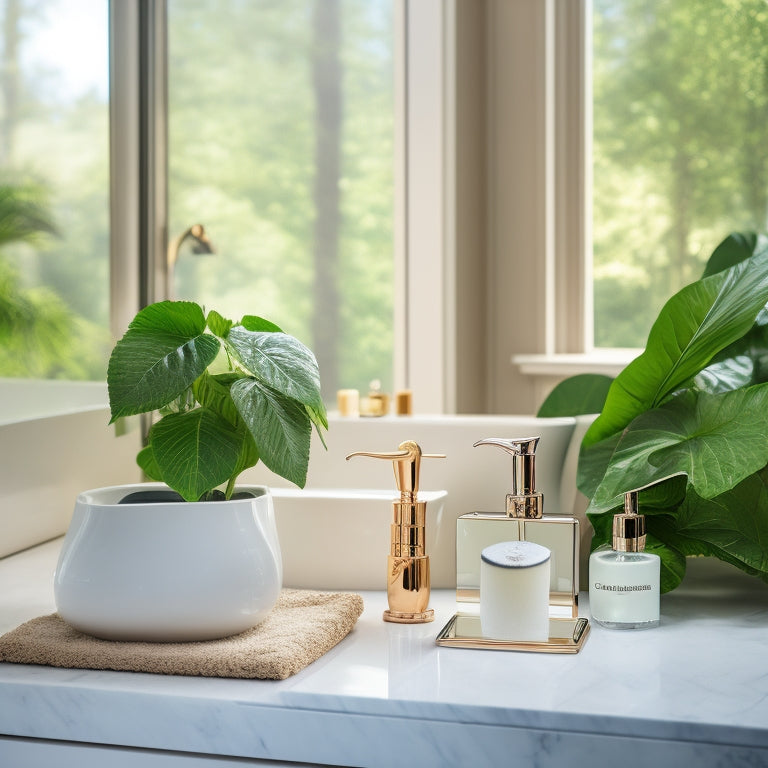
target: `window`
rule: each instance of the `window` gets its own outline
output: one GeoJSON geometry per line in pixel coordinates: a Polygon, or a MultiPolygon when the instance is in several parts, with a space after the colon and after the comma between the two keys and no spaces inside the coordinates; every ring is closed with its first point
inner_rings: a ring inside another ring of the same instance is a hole
{"type": "Polygon", "coordinates": [[[763,0],[702,3],[697,0],[593,0],[593,246],[595,347],[642,347],[659,309],[673,293],[700,276],[711,250],[731,231],[765,231],[768,220],[768,7],[763,0]]]}
{"type": "Polygon", "coordinates": [[[246,314],[262,314],[308,344],[318,356],[326,398],[331,401],[340,386],[366,390],[371,379],[379,379],[386,392],[393,388],[394,214],[394,24],[392,0],[295,0],[257,3],[168,0],[168,180],[170,259],[169,291],[174,298],[195,300],[236,320],[246,314]],[[203,224],[207,241],[181,236],[197,223],[203,224]]]}
{"type": "MultiPolygon", "coordinates": [[[[35,277],[44,275],[57,294],[46,294],[46,307],[61,304],[72,316],[74,331],[63,334],[50,373],[37,368],[23,375],[102,378],[111,342],[108,327],[119,336],[140,304],[174,294],[221,307],[220,272],[228,285],[242,282],[225,270],[229,258],[246,268],[257,302],[240,295],[231,306],[233,316],[251,310],[267,314],[318,350],[329,401],[336,386],[367,387],[369,378],[382,378],[385,388],[413,387],[419,412],[450,411],[455,353],[449,347],[455,315],[443,289],[451,280],[445,191],[451,184],[446,162],[450,139],[449,96],[452,4],[437,0],[361,0],[237,3],[222,11],[221,3],[161,1],[131,3],[85,0],[76,7],[64,0],[0,0],[0,8],[16,25],[19,45],[39,54],[41,66],[23,84],[41,119],[33,126],[31,109],[24,113],[25,140],[39,139],[40,148],[17,156],[3,169],[18,181],[27,170],[48,191],[59,235],[2,255],[21,282],[13,290],[39,289],[35,277]],[[342,100],[338,170],[339,202],[326,220],[338,216],[338,264],[319,273],[339,275],[336,286],[315,288],[309,277],[314,253],[314,152],[318,152],[313,120],[318,101],[310,73],[319,67],[337,68],[342,100]],[[174,264],[172,292],[167,285],[167,246],[198,222],[204,225],[217,253],[208,260],[191,256],[189,238],[182,244],[174,264]],[[311,41],[326,35],[312,9],[338,8],[339,44],[332,56],[311,41]],[[336,313],[340,330],[335,350],[314,338],[320,323],[336,313]],[[251,150],[250,180],[232,183],[239,148],[251,150]],[[259,76],[247,58],[249,44],[264,67],[259,76]],[[58,88],[71,68],[80,84],[58,88]],[[61,367],[61,350],[70,344],[72,365],[61,367]],[[318,310],[312,293],[322,293],[327,311],[318,310]],[[46,46],[31,43],[36,34],[48,35],[46,46]],[[193,82],[199,73],[200,98],[196,102],[193,82]],[[266,91],[259,112],[255,89],[266,91]],[[279,111],[282,99],[294,112],[279,111]],[[169,73],[163,68],[169,50],[169,73]]],[[[14,45],[5,45],[5,103],[12,106],[14,45]]],[[[2,120],[12,124],[13,109],[2,120]]]]}
{"type": "Polygon", "coordinates": [[[0,377],[50,378],[103,380],[111,342],[109,331],[109,233],[107,0],[82,0],[76,4],[61,0],[1,0],[2,33],[0,81],[0,377]]]}
{"type": "Polygon", "coordinates": [[[566,376],[587,370],[615,375],[643,348],[652,322],[671,294],[698,276],[711,251],[729,232],[741,229],[765,230],[768,204],[768,145],[765,140],[768,8],[762,0],[737,0],[704,4],[691,0],[560,0],[550,2],[489,0],[489,90],[495,106],[489,112],[492,131],[512,138],[507,146],[493,142],[491,151],[510,157],[507,174],[492,173],[491,191],[501,203],[491,202],[491,259],[509,267],[491,265],[490,298],[498,303],[489,320],[495,334],[489,355],[512,362],[506,379],[493,374],[490,410],[535,409],[553,385],[566,376]],[[505,316],[502,291],[516,280],[528,289],[515,294],[515,314],[527,322],[511,324],[505,316]],[[509,192],[500,179],[510,179],[513,172],[527,194],[509,192]],[[504,254],[504,244],[514,244],[515,255],[504,254]]]}

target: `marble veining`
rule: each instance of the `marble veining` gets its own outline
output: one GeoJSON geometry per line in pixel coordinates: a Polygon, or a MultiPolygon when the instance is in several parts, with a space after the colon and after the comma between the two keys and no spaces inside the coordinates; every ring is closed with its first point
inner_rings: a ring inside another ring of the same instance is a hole
{"type": "MultiPolygon", "coordinates": [[[[281,682],[176,677],[0,664],[0,734],[38,739],[57,739],[221,755],[352,765],[388,766],[404,754],[424,765],[509,764],[505,757],[513,750],[523,765],[550,767],[620,759],[622,765],[677,765],[694,760],[705,766],[768,765],[768,658],[764,652],[768,626],[768,587],[719,563],[695,562],[681,589],[662,598],[662,625],[655,630],[616,632],[594,625],[581,654],[558,656],[436,647],[434,637],[457,608],[452,590],[433,591],[434,623],[410,626],[384,623],[381,619],[387,596],[379,592],[363,592],[366,608],[354,631],[334,650],[293,677],[281,682]]],[[[0,561],[0,632],[53,609],[51,578],[60,541],[0,561]]],[[[588,616],[588,606],[583,598],[581,613],[588,616]]]]}

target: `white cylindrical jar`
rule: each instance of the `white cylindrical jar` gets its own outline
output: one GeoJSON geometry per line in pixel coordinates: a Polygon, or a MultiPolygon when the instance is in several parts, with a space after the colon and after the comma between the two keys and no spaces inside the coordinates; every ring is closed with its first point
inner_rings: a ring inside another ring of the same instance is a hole
{"type": "Polygon", "coordinates": [[[482,633],[485,638],[512,641],[547,642],[549,635],[550,549],[529,541],[510,541],[497,543],[483,549],[481,557],[480,586],[480,616],[482,633]]]}

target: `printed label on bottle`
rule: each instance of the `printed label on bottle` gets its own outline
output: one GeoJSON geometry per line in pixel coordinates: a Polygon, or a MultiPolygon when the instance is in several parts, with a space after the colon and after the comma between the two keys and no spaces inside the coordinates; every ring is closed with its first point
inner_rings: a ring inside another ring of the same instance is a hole
{"type": "Polygon", "coordinates": [[[628,585],[612,584],[605,584],[598,582],[594,582],[594,589],[598,590],[616,592],[635,592],[650,591],[654,588],[649,584],[628,585]]]}

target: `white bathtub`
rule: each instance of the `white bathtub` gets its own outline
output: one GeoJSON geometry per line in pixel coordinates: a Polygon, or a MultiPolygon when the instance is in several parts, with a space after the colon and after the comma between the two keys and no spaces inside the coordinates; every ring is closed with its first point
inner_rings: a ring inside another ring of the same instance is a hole
{"type": "Polygon", "coordinates": [[[36,380],[0,379],[0,558],[62,534],[67,530],[77,494],[85,489],[141,480],[135,460],[140,434],[135,430],[118,438],[109,422],[106,385],[92,382],[67,382],[36,380]]]}

